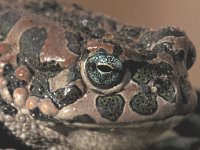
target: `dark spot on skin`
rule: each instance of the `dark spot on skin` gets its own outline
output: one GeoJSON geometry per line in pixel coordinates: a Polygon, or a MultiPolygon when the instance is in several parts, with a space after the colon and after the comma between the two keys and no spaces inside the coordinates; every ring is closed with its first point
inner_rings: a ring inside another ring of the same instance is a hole
{"type": "Polygon", "coordinates": [[[123,51],[123,49],[121,48],[122,47],[116,44],[113,44],[114,48],[113,49],[113,54],[112,55],[116,57],[119,57],[119,54],[120,56],[123,51]]]}
{"type": "Polygon", "coordinates": [[[71,85],[73,86],[67,86],[69,87],[59,89],[51,94],[51,96],[50,96],[53,102],[59,109],[63,108],[63,107],[73,103],[78,100],[81,96],[82,98],[82,91],[75,85],[71,85]]]}
{"type": "Polygon", "coordinates": [[[68,122],[75,123],[92,123],[96,124],[96,121],[90,116],[86,114],[82,115],[80,115],[75,117],[71,120],[68,122]]]}
{"type": "Polygon", "coordinates": [[[105,34],[106,31],[102,29],[98,29],[94,30],[92,34],[94,38],[98,38],[98,39],[102,38],[105,34]]]}
{"type": "Polygon", "coordinates": [[[118,37],[119,39],[124,41],[127,42],[133,42],[133,41],[136,37],[137,39],[139,35],[143,32],[144,32],[144,28],[138,27],[127,26],[123,26],[118,32],[119,33],[119,37],[118,37]]]}
{"type": "Polygon", "coordinates": [[[56,72],[61,71],[61,68],[57,62],[53,60],[50,61],[46,62],[45,62],[40,65],[42,66],[38,66],[38,69],[41,71],[46,72],[44,71],[56,72]]]}
{"type": "Polygon", "coordinates": [[[151,91],[150,87],[146,84],[140,84],[140,89],[142,93],[147,93],[151,91]]]}
{"type": "Polygon", "coordinates": [[[37,2],[31,2],[27,4],[24,5],[24,8],[37,14],[44,14],[48,13],[53,14],[53,13],[62,11],[62,8],[57,2],[53,1],[45,1],[38,4],[37,2]]]}
{"type": "Polygon", "coordinates": [[[24,81],[19,79],[15,76],[15,72],[12,66],[10,65],[12,64],[6,64],[4,67],[3,72],[3,76],[7,81],[8,82],[7,87],[11,95],[12,95],[15,89],[19,87],[24,87],[28,84],[24,81]]]}
{"type": "Polygon", "coordinates": [[[12,116],[16,115],[18,112],[18,110],[14,107],[2,99],[2,97],[0,97],[0,112],[1,110],[4,114],[12,116]]]}
{"type": "Polygon", "coordinates": [[[12,73],[13,73],[14,70],[11,64],[9,63],[5,65],[3,69],[3,76],[7,76],[12,73]]]}
{"type": "Polygon", "coordinates": [[[76,53],[74,54],[80,55],[81,53],[81,49],[83,42],[84,39],[83,39],[79,33],[77,33],[67,32],[69,31],[65,32],[65,36],[68,41],[67,46],[71,52],[76,53]]]}
{"type": "Polygon", "coordinates": [[[85,48],[81,50],[81,60],[84,61],[87,59],[90,52],[88,49],[85,48]]]}
{"type": "Polygon", "coordinates": [[[139,62],[131,60],[128,60],[124,62],[123,65],[125,68],[129,69],[129,71],[130,71],[133,76],[138,70],[139,69],[144,66],[144,62],[139,62]]]}
{"type": "Polygon", "coordinates": [[[141,83],[145,84],[143,83],[148,83],[150,80],[155,79],[160,76],[163,75],[171,75],[172,73],[172,68],[169,64],[165,63],[161,62],[163,63],[155,64],[149,64],[144,62],[142,66],[141,64],[139,69],[138,67],[138,69],[134,74],[132,78],[134,82],[135,81],[141,84],[141,83]]]}
{"type": "Polygon", "coordinates": [[[47,34],[46,29],[42,28],[36,28],[36,27],[28,30],[23,33],[20,39],[20,52],[18,56],[18,59],[21,63],[26,65],[34,70],[38,70],[42,72],[49,72],[49,71],[53,74],[57,73],[56,72],[61,70],[60,66],[59,65],[56,61],[50,61],[43,63],[40,62],[40,53],[43,46],[47,37],[47,34]]]}
{"type": "Polygon", "coordinates": [[[63,24],[65,28],[71,27],[75,29],[79,29],[77,28],[78,26],[79,18],[77,14],[78,10],[77,9],[77,13],[75,10],[70,13],[66,12],[62,12],[59,17],[58,20],[63,24]]]}
{"type": "Polygon", "coordinates": [[[130,106],[132,110],[139,114],[144,115],[151,115],[155,113],[158,107],[158,105],[156,99],[156,94],[152,93],[148,92],[150,93],[143,93],[143,92],[133,96],[132,100],[130,102],[130,106]]]}
{"type": "Polygon", "coordinates": [[[188,102],[189,99],[190,101],[191,91],[192,88],[189,82],[186,78],[181,76],[179,80],[180,92],[181,98],[181,102],[183,102],[185,104],[189,103],[188,102]]]}
{"type": "Polygon", "coordinates": [[[41,65],[39,58],[40,58],[40,53],[45,41],[47,37],[46,29],[42,28],[33,28],[28,30],[23,33],[20,39],[20,53],[19,58],[20,56],[23,57],[25,59],[32,65],[36,68],[41,65]]]}
{"type": "Polygon", "coordinates": [[[46,72],[40,71],[35,68],[32,66],[31,66],[32,68],[30,69],[33,74],[34,77],[31,83],[30,90],[30,94],[31,96],[35,96],[40,98],[44,98],[44,96],[48,96],[50,95],[49,92],[49,88],[48,79],[53,77],[58,73],[60,72],[54,71],[55,72],[49,71],[47,70],[46,72]]]}
{"type": "Polygon", "coordinates": [[[77,31],[83,34],[88,38],[95,38],[99,39],[103,37],[105,35],[105,31],[102,27],[102,20],[97,17],[94,18],[90,12],[84,11],[84,14],[80,16],[80,14],[82,10],[75,8],[76,9],[69,13],[63,13],[61,14],[59,19],[64,25],[64,27],[68,28],[69,26],[73,28],[77,31]],[[85,14],[86,13],[88,14],[85,14]]]}
{"type": "Polygon", "coordinates": [[[81,78],[80,71],[80,69],[78,65],[76,65],[70,68],[69,69],[68,77],[67,82],[70,82],[68,83],[75,81],[76,81],[76,80],[81,78]]]}
{"type": "Polygon", "coordinates": [[[0,37],[1,35],[0,41],[2,41],[6,38],[7,34],[16,23],[20,18],[20,14],[18,12],[10,11],[5,13],[4,13],[0,15],[0,37]]]}
{"type": "MultiPolygon", "coordinates": [[[[104,29],[100,28],[101,25],[103,20],[102,19],[97,17],[93,18],[92,15],[89,15],[87,16],[84,15],[79,18],[78,26],[77,26],[80,30],[88,35],[89,35],[94,38],[101,38],[103,37],[105,33],[104,29]]],[[[91,13],[89,12],[88,12],[89,14],[91,13]]]]}
{"type": "Polygon", "coordinates": [[[160,36],[162,37],[169,36],[173,36],[178,37],[185,36],[185,33],[179,29],[174,27],[164,27],[166,28],[162,28],[158,31],[160,36]]]}
{"type": "Polygon", "coordinates": [[[40,98],[44,98],[45,95],[48,95],[48,91],[47,93],[49,86],[48,88],[48,83],[47,79],[43,76],[44,77],[40,76],[39,79],[37,75],[36,78],[35,77],[32,81],[32,83],[30,87],[30,94],[31,96],[35,96],[40,98]]]}
{"type": "Polygon", "coordinates": [[[96,106],[98,110],[102,117],[103,117],[112,121],[117,121],[117,120],[121,115],[122,114],[125,102],[123,97],[121,95],[117,94],[118,95],[101,96],[97,97],[96,102],[96,106]]]}
{"type": "Polygon", "coordinates": [[[156,88],[157,86],[157,91],[158,95],[164,98],[164,100],[165,100],[171,103],[175,103],[176,101],[176,95],[175,88],[172,82],[168,79],[157,79],[154,84],[155,84],[156,88]]]}
{"type": "Polygon", "coordinates": [[[176,52],[175,55],[175,59],[180,62],[183,62],[185,57],[185,51],[184,50],[180,50],[176,52]]]}
{"type": "Polygon", "coordinates": [[[53,121],[54,119],[50,116],[48,116],[42,113],[39,109],[40,108],[36,108],[34,109],[29,111],[30,115],[35,119],[43,121],[53,121]]]}

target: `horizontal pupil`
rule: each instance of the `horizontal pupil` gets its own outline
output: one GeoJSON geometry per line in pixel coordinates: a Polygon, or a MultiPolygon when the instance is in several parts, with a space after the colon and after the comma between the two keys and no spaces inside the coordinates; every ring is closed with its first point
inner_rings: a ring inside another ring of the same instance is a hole
{"type": "Polygon", "coordinates": [[[97,69],[101,71],[102,72],[103,72],[107,73],[112,71],[113,69],[113,68],[107,65],[97,65],[97,69]]]}

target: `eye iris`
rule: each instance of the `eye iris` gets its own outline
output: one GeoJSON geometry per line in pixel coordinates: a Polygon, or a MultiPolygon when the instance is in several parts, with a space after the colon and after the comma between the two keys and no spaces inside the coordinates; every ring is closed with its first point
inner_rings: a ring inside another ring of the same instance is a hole
{"type": "Polygon", "coordinates": [[[123,66],[120,60],[113,56],[107,53],[103,52],[99,52],[94,55],[88,58],[87,62],[86,63],[86,70],[87,76],[92,84],[100,88],[110,88],[118,84],[119,84],[122,79],[124,72],[123,66]]]}

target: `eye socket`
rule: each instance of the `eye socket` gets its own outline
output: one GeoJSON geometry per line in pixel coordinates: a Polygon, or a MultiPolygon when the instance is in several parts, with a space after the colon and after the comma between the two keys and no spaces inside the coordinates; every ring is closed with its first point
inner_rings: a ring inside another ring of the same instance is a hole
{"type": "Polygon", "coordinates": [[[92,56],[87,59],[85,67],[85,71],[90,82],[95,86],[99,88],[111,88],[115,86],[121,82],[123,78],[124,72],[124,70],[122,62],[117,58],[105,52],[99,51],[92,56]]]}

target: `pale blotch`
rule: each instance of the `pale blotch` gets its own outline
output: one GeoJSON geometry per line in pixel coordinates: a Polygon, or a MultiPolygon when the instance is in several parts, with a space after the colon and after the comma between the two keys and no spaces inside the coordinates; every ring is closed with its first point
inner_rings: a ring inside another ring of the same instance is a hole
{"type": "Polygon", "coordinates": [[[38,107],[40,99],[38,97],[34,96],[29,96],[26,102],[26,107],[28,110],[32,110],[38,107]]]}
{"type": "Polygon", "coordinates": [[[13,96],[15,105],[21,108],[23,108],[25,106],[26,102],[27,99],[29,95],[27,89],[25,88],[16,88],[14,91],[13,96]]]}
{"type": "Polygon", "coordinates": [[[40,111],[44,114],[47,115],[51,116],[55,116],[58,112],[58,110],[55,106],[51,101],[50,99],[46,98],[42,100],[39,106],[40,111]]]}
{"type": "Polygon", "coordinates": [[[21,66],[17,68],[15,72],[16,77],[21,80],[26,81],[28,83],[30,80],[32,75],[31,74],[28,68],[24,66],[21,66]]]}

